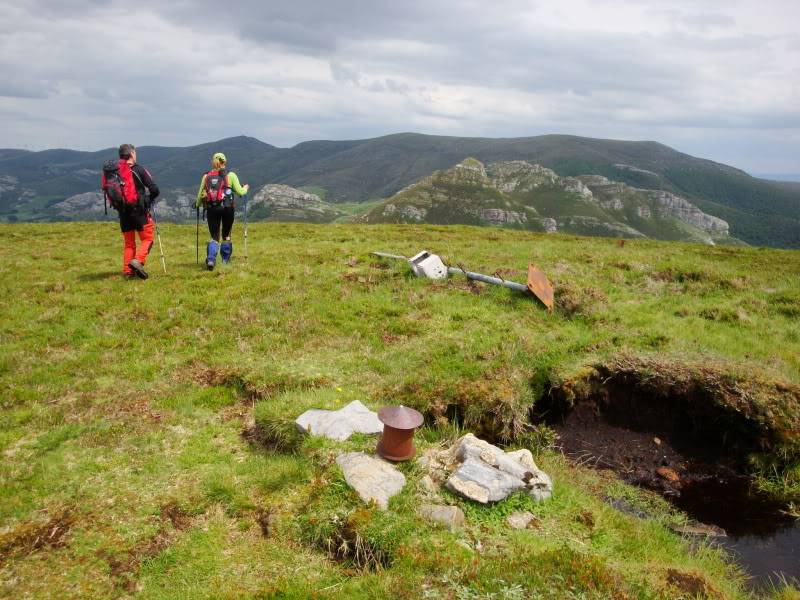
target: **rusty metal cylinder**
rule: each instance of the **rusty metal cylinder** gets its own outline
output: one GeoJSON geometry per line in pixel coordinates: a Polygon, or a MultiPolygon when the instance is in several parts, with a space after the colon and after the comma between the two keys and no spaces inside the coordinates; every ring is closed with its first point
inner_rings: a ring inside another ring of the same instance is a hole
{"type": "Polygon", "coordinates": [[[418,411],[401,405],[397,407],[384,407],[378,411],[378,419],[385,424],[382,436],[378,442],[377,451],[379,455],[388,460],[398,462],[407,460],[413,457],[415,453],[413,442],[414,431],[423,424],[423,417],[418,411]]]}

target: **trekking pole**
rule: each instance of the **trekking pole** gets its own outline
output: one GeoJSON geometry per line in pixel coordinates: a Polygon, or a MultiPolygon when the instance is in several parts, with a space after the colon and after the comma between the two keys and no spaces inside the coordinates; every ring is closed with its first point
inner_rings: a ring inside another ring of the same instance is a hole
{"type": "Polygon", "coordinates": [[[163,269],[165,274],[167,273],[165,261],[165,257],[162,244],[159,227],[154,215],[154,212],[151,212],[151,217],[154,223],[156,231],[156,235],[158,240],[160,252],[160,257],[162,264],[163,269]]]}
{"type": "Polygon", "coordinates": [[[248,238],[248,222],[247,217],[248,213],[247,208],[247,193],[244,196],[244,257],[247,262],[248,258],[248,248],[247,244],[248,238]]]}
{"type": "Polygon", "coordinates": [[[196,208],[196,264],[199,264],[199,231],[200,213],[200,209],[199,204],[196,208]]]}

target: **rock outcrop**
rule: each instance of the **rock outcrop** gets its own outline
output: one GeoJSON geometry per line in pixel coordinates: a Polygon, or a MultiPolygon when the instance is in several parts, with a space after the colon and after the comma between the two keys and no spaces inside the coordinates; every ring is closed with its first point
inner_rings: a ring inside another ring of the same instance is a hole
{"type": "Polygon", "coordinates": [[[471,433],[459,439],[451,449],[423,456],[418,463],[428,469],[431,482],[443,482],[448,489],[464,497],[484,504],[503,500],[515,491],[524,490],[538,502],[550,497],[552,493],[552,482],[547,474],[537,468],[529,451],[523,449],[512,452],[507,452],[483,440],[478,439],[471,433]]]}
{"type": "MultiPolygon", "coordinates": [[[[368,222],[463,224],[477,224],[528,229],[538,231],[635,238],[651,237],[712,243],[729,235],[727,223],[721,219],[707,215],[687,200],[665,191],[639,189],[597,174],[563,178],[547,167],[520,160],[495,162],[485,165],[473,158],[468,158],[450,169],[437,172],[404,189],[365,215],[364,220],[368,222]]],[[[655,174],[619,163],[617,169],[649,176],[655,174]]]]}
{"type": "Polygon", "coordinates": [[[383,432],[383,424],[378,418],[377,413],[370,410],[360,401],[356,400],[335,411],[316,409],[311,409],[300,415],[295,421],[296,426],[301,432],[316,435],[323,436],[336,441],[343,441],[347,439],[354,433],[376,434],[383,432]]]}
{"type": "Polygon", "coordinates": [[[283,184],[267,184],[253,197],[252,204],[253,210],[262,205],[266,210],[268,217],[273,220],[297,221],[329,222],[344,214],[331,204],[323,201],[319,196],[283,184]]]}
{"type": "Polygon", "coordinates": [[[716,236],[727,236],[729,232],[729,226],[727,222],[721,219],[705,213],[685,199],[665,191],[656,190],[647,192],[658,203],[658,213],[662,218],[673,217],[685,222],[716,236]]]}

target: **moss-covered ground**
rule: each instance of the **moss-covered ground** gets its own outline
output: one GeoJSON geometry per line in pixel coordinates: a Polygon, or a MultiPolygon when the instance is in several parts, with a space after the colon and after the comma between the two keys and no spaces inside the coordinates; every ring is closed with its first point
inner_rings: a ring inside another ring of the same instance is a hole
{"type": "MultiPolygon", "coordinates": [[[[658,365],[660,377],[671,364],[684,376],[694,368],[722,373],[763,426],[778,423],[773,447],[781,465],[761,478],[790,497],[800,486],[796,458],[800,372],[800,252],[788,251],[615,240],[460,227],[250,224],[248,261],[244,261],[240,222],[235,226],[235,262],[210,273],[196,266],[194,226],[161,225],[168,274],[162,272],[156,245],[148,263],[149,281],[124,281],[120,275],[121,238],[115,224],[70,224],[0,226],[0,456],[0,597],[272,598],[749,598],[743,573],[720,549],[673,534],[666,525],[684,519],[660,499],[620,483],[614,476],[573,465],[551,450],[534,445],[538,462],[556,481],[553,499],[537,506],[523,496],[486,508],[445,495],[464,509],[468,526],[454,534],[416,518],[423,472],[414,460],[401,466],[409,482],[385,512],[363,505],[345,483],[333,459],[343,449],[373,450],[375,439],[359,435],[341,444],[294,435],[290,421],[307,408],[337,408],[356,398],[373,408],[402,401],[422,409],[429,420],[417,437],[419,450],[445,446],[466,429],[490,435],[511,446],[522,442],[527,409],[552,385],[578,381],[592,364],[658,365]],[[529,261],[538,264],[557,286],[558,307],[551,314],[527,296],[454,278],[440,282],[415,279],[404,264],[376,260],[368,252],[381,250],[410,256],[423,248],[441,254],[449,263],[523,282],[529,261]],[[535,528],[513,532],[503,522],[517,508],[536,514],[535,528]],[[640,520],[611,508],[608,497],[645,509],[654,517],[640,520]]],[[[796,592],[788,587],[773,594],[788,599],[796,592]]]]}

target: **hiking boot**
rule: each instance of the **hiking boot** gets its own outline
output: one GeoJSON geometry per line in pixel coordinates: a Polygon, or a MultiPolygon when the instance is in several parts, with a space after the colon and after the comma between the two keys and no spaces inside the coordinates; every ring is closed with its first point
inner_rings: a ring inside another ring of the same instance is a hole
{"type": "Polygon", "coordinates": [[[207,251],[206,266],[209,271],[213,270],[215,266],[216,262],[216,258],[219,250],[219,243],[214,240],[210,240],[207,244],[207,251]]]}
{"type": "Polygon", "coordinates": [[[137,277],[144,280],[149,277],[143,267],[142,263],[135,258],[128,263],[128,267],[134,272],[137,277]]]}
{"type": "Polygon", "coordinates": [[[229,263],[232,255],[233,247],[231,241],[226,241],[221,244],[220,249],[220,254],[222,259],[224,263],[229,263]]]}

